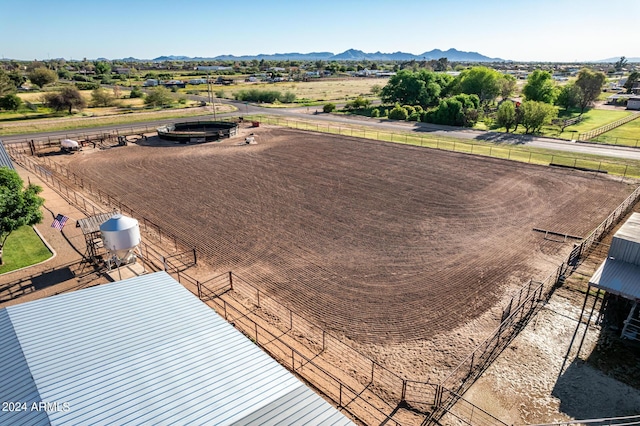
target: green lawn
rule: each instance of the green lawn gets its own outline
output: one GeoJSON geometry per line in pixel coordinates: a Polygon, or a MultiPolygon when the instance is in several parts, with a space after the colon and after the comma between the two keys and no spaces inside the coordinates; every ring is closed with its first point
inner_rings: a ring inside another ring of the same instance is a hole
{"type": "Polygon", "coordinates": [[[599,136],[592,141],[610,144],[630,146],[640,146],[640,117],[634,120],[614,129],[599,136]]]}
{"type": "MultiPolygon", "coordinates": [[[[630,111],[591,109],[584,113],[582,121],[566,128],[561,134],[559,126],[544,126],[540,135],[571,140],[576,139],[578,135],[595,129],[616,121],[630,115],[630,111]]],[[[579,116],[579,110],[574,110],[568,111],[560,110],[559,119],[567,119],[579,116]]],[[[524,134],[524,128],[520,125],[516,134],[524,134]]]]}
{"type": "Polygon", "coordinates": [[[51,257],[52,254],[35,232],[33,228],[28,226],[24,226],[13,232],[6,241],[3,251],[3,264],[0,268],[0,274],[15,270],[24,267],[39,263],[51,257]]]}

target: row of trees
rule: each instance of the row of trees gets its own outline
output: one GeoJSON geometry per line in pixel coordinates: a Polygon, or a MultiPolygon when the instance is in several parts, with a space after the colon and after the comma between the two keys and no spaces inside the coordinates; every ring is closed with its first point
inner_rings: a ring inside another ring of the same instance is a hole
{"type": "Polygon", "coordinates": [[[580,109],[581,115],[598,98],[606,81],[606,77],[604,73],[595,71],[585,68],[579,72],[576,80],[561,87],[557,86],[549,72],[539,70],[535,70],[528,78],[526,84],[523,88],[523,94],[526,100],[541,102],[549,104],[555,104],[565,109],[576,108],[580,109]]]}
{"type": "Polygon", "coordinates": [[[523,89],[524,102],[518,106],[508,99],[515,93],[517,82],[514,77],[483,66],[477,66],[463,70],[457,77],[422,69],[416,72],[403,70],[392,76],[379,93],[383,102],[396,105],[387,115],[391,118],[417,120],[434,123],[461,126],[472,126],[483,116],[495,117],[495,122],[508,131],[522,125],[527,133],[537,132],[546,124],[558,116],[558,111],[555,105],[568,109],[578,107],[581,114],[597,99],[600,94],[606,78],[604,74],[585,68],[579,72],[576,80],[561,87],[556,84],[550,72],[535,70],[529,77],[523,89]],[[500,97],[497,114],[494,105],[500,97]]]}

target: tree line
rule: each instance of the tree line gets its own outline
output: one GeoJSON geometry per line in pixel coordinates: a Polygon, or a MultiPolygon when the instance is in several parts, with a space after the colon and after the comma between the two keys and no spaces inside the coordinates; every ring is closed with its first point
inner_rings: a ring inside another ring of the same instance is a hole
{"type": "MultiPolygon", "coordinates": [[[[508,132],[522,125],[527,133],[535,133],[558,116],[558,106],[565,109],[578,108],[581,115],[599,97],[606,79],[604,73],[584,68],[579,72],[575,81],[559,87],[554,80],[550,72],[539,70],[531,72],[522,90],[523,102],[515,102],[510,99],[516,91],[517,81],[515,77],[484,66],[475,66],[462,71],[455,77],[448,74],[421,69],[417,71],[402,70],[389,78],[388,83],[379,91],[383,104],[393,105],[392,109],[383,109],[388,118],[458,126],[474,126],[479,119],[483,118],[490,123],[494,122],[508,132]]],[[[379,116],[381,108],[372,108],[372,116],[379,116]]]]}

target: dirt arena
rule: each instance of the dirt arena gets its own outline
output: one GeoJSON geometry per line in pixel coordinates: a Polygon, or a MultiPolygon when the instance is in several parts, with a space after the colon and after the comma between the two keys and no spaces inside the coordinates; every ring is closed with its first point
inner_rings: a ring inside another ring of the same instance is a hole
{"type": "Polygon", "coordinates": [[[630,185],[594,174],[360,139],[276,128],[254,129],[257,145],[244,145],[244,136],[218,143],[195,145],[160,144],[132,145],[103,151],[83,152],[67,157],[70,169],[139,213],[182,239],[187,246],[197,248],[200,258],[222,272],[231,270],[312,321],[361,345],[412,342],[442,336],[487,312],[503,296],[532,278],[541,280],[554,270],[571,248],[573,241],[555,242],[532,230],[538,228],[584,237],[634,189],[630,185]]]}

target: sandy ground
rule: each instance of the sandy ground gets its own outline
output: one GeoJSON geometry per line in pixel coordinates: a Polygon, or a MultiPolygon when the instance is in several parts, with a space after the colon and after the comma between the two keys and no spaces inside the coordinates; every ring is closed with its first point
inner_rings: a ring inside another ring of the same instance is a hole
{"type": "Polygon", "coordinates": [[[530,424],[583,419],[626,416],[640,413],[640,391],[624,384],[595,369],[585,362],[599,338],[599,327],[590,326],[578,358],[577,353],[578,343],[584,333],[583,324],[565,364],[565,358],[573,335],[576,329],[584,295],[567,289],[559,289],[548,303],[476,383],[469,390],[463,397],[510,424],[530,424]]]}

